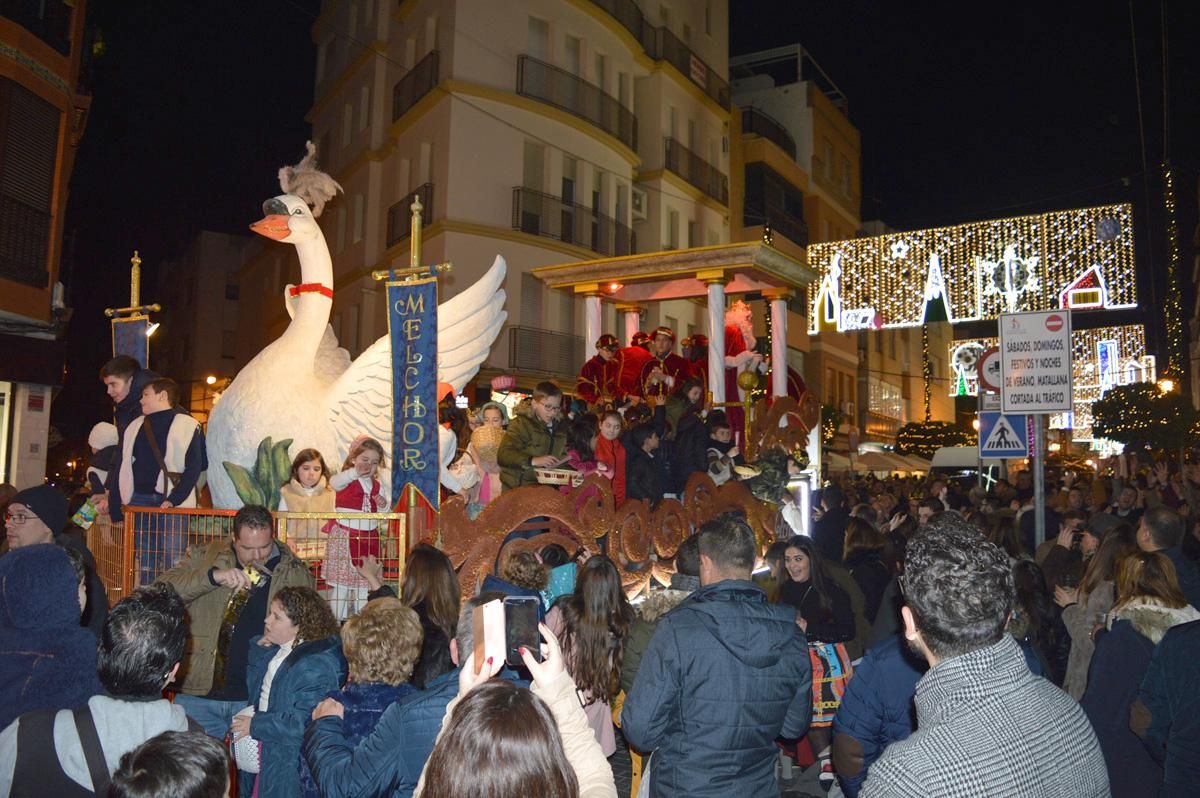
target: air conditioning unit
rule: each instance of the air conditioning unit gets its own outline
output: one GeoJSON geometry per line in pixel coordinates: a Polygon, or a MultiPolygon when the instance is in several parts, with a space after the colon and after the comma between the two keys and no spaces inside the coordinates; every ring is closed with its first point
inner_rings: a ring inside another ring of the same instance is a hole
{"type": "Polygon", "coordinates": [[[633,220],[638,221],[643,221],[647,219],[648,200],[646,191],[635,187],[631,191],[631,212],[633,220]]]}

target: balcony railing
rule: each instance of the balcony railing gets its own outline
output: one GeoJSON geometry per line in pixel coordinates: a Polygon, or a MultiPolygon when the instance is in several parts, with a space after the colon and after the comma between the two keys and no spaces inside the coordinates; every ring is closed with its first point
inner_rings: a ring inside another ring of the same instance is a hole
{"type": "Polygon", "coordinates": [[[650,24],[634,0],[591,0],[594,4],[600,7],[632,34],[647,54],[656,60],[663,60],[672,64],[681,74],[697,83],[707,95],[728,111],[730,107],[730,93],[728,83],[722,79],[681,40],[664,27],[655,27],[650,24]]]}
{"type": "Polygon", "coordinates": [[[407,192],[401,200],[395,203],[388,209],[387,222],[387,241],[386,246],[390,248],[410,235],[411,231],[411,208],[413,196],[418,195],[422,205],[422,227],[428,226],[432,222],[433,212],[433,183],[427,183],[407,192]]]}
{"type": "Polygon", "coordinates": [[[48,212],[40,211],[4,194],[0,194],[0,277],[37,288],[46,288],[48,284],[47,258],[51,223],[51,216],[48,212]]]}
{"type": "Polygon", "coordinates": [[[730,110],[730,91],[728,83],[717,75],[711,67],[697,56],[686,44],[665,27],[655,29],[659,49],[653,54],[656,60],[662,60],[672,64],[685,77],[689,78],[724,109],[730,110]]]}
{"type": "Polygon", "coordinates": [[[742,133],[747,134],[755,134],[775,143],[794,160],[796,156],[796,143],[784,126],[772,117],[758,109],[751,107],[742,110],[742,133]]]}
{"type": "Polygon", "coordinates": [[[530,327],[512,326],[509,331],[509,370],[516,372],[535,372],[566,377],[576,375],[584,359],[583,337],[575,335],[530,327]]]}
{"type": "Polygon", "coordinates": [[[423,58],[395,84],[393,91],[393,103],[392,122],[396,121],[435,87],[439,81],[439,53],[434,49],[423,58]]]}
{"type": "Polygon", "coordinates": [[[728,205],[728,177],[722,173],[714,166],[673,138],[665,137],[665,168],[681,177],[690,184],[724,205],[728,205]]]}
{"type": "Polygon", "coordinates": [[[585,247],[605,256],[619,256],[631,254],[635,246],[634,234],[631,228],[593,209],[525,187],[514,187],[513,192],[512,229],[585,247]]]}
{"type": "Polygon", "coordinates": [[[803,193],[764,163],[755,162],[745,165],[745,195],[743,213],[743,224],[748,227],[768,224],[774,232],[784,235],[795,244],[806,247],[809,242],[809,229],[803,217],[803,193]]]}
{"type": "Polygon", "coordinates": [[[70,55],[70,38],[72,3],[68,3],[63,0],[0,0],[0,16],[10,19],[23,27],[63,55],[70,55]]]}
{"type": "Polygon", "coordinates": [[[619,101],[596,86],[571,73],[527,55],[519,55],[518,60],[517,93],[541,101],[584,119],[615,137],[630,148],[637,150],[637,121],[632,111],[622,105],[619,101]]]}

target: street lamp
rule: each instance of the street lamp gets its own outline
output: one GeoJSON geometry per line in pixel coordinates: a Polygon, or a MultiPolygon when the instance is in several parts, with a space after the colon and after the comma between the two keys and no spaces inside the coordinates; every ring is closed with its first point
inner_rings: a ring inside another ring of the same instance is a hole
{"type": "Polygon", "coordinates": [[[217,377],[213,375],[208,375],[205,379],[206,384],[210,386],[213,385],[217,382],[217,377]]]}
{"type": "Polygon", "coordinates": [[[1173,379],[1169,378],[1163,378],[1158,381],[1157,385],[1160,391],[1165,394],[1173,391],[1175,387],[1175,383],[1173,379]]]}

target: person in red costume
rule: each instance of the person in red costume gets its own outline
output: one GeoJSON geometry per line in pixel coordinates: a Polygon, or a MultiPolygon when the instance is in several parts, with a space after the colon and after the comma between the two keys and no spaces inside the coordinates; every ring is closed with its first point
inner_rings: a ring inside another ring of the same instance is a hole
{"type": "Polygon", "coordinates": [[[617,353],[617,357],[621,364],[618,385],[621,392],[625,397],[639,400],[643,397],[640,379],[643,366],[653,358],[648,349],[650,337],[646,332],[638,331],[633,336],[630,346],[623,348],[617,353]]]}
{"type": "Polygon", "coordinates": [[[709,389],[707,378],[708,368],[707,362],[709,345],[708,336],[698,333],[683,340],[681,345],[683,357],[689,361],[691,368],[690,377],[700,380],[706,393],[709,389]]]}
{"type": "Polygon", "coordinates": [[[576,387],[576,395],[593,407],[615,407],[623,403],[623,392],[619,386],[622,365],[617,355],[619,347],[616,337],[610,334],[602,334],[596,342],[597,354],[587,361],[580,370],[576,387]]]}
{"type": "MultiPolygon", "coordinates": [[[[748,371],[761,372],[763,368],[763,356],[753,350],[757,342],[753,332],[752,311],[748,304],[741,300],[735,300],[725,314],[725,367],[726,401],[734,402],[745,398],[745,392],[738,387],[737,380],[739,374],[748,371]]],[[[743,439],[746,433],[744,411],[739,407],[729,407],[727,413],[727,419],[736,436],[743,439]]]]}
{"type": "Polygon", "coordinates": [[[648,401],[653,400],[655,404],[665,401],[666,397],[691,376],[691,364],[682,357],[673,353],[675,334],[671,328],[662,325],[654,330],[652,349],[653,358],[642,367],[640,382],[643,396],[648,401]]]}

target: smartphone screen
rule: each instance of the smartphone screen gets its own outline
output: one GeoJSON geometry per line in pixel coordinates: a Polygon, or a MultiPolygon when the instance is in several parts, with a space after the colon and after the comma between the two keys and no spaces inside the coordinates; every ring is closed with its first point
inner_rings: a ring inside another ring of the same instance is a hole
{"type": "Polygon", "coordinates": [[[530,596],[508,596],[504,600],[506,661],[513,668],[523,664],[519,649],[523,647],[530,651],[536,660],[541,661],[540,648],[541,637],[538,627],[538,618],[539,598],[530,596]]]}

